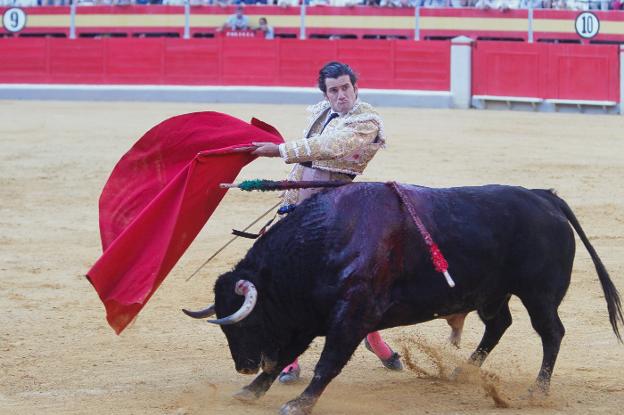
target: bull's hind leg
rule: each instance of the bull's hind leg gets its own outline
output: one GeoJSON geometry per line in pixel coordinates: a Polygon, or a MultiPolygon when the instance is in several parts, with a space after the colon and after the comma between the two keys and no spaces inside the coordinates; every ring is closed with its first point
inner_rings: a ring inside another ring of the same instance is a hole
{"type": "Polygon", "coordinates": [[[470,357],[469,362],[480,367],[490,353],[498,343],[507,329],[512,323],[512,319],[508,304],[510,297],[508,296],[498,302],[478,310],[478,313],[485,325],[485,331],[481,341],[470,357]]]}
{"type": "Polygon", "coordinates": [[[462,334],[465,320],[467,313],[462,313],[460,314],[454,314],[444,317],[452,330],[449,338],[449,342],[453,345],[458,348],[460,347],[461,339],[462,334]]]}
{"type": "MultiPolygon", "coordinates": [[[[474,352],[470,356],[468,363],[477,367],[481,367],[486,358],[498,343],[505,332],[512,322],[512,319],[508,304],[510,296],[508,296],[497,302],[478,310],[478,314],[485,325],[485,331],[481,341],[474,352]]],[[[457,367],[451,375],[451,379],[457,379],[463,371],[462,367],[457,367]]]]}
{"type": "Polygon", "coordinates": [[[542,364],[535,383],[536,390],[543,393],[548,393],[551,378],[560,347],[561,342],[565,333],[564,327],[557,313],[558,302],[543,298],[536,299],[523,299],[523,303],[527,309],[531,320],[532,326],[541,337],[543,349],[543,357],[542,364]]]}

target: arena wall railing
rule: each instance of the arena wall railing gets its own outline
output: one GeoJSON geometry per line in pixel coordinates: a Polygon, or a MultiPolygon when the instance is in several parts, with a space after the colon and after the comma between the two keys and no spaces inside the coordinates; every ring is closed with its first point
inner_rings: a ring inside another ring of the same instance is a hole
{"type": "MultiPolygon", "coordinates": [[[[463,36],[441,41],[339,39],[335,40],[278,38],[274,40],[251,37],[218,36],[213,38],[127,37],[67,38],[16,36],[0,38],[0,99],[120,99],[219,102],[309,102],[319,94],[314,84],[318,68],[328,60],[341,60],[349,63],[360,72],[362,94],[370,101],[378,105],[434,107],[518,108],[546,111],[576,111],[621,113],[623,96],[622,45],[547,43],[543,42],[485,41],[463,36]]],[[[91,10],[96,16],[98,7],[91,10]]]]}
{"type": "MultiPolygon", "coordinates": [[[[529,41],[530,29],[534,42],[583,43],[587,44],[624,43],[624,11],[591,11],[600,21],[600,30],[595,37],[584,41],[577,35],[574,22],[580,11],[545,9],[517,9],[509,10],[466,8],[386,8],[361,6],[351,7],[304,7],[246,6],[245,11],[253,27],[257,27],[259,18],[266,16],[277,37],[298,38],[350,38],[354,39],[397,38],[415,40],[446,40],[461,35],[477,40],[529,41]]],[[[74,9],[75,14],[74,25],[76,37],[183,37],[185,33],[185,9],[189,14],[189,36],[200,38],[218,37],[225,34],[218,30],[234,11],[234,7],[196,6],[189,7],[153,5],[79,6],[74,9]]],[[[67,6],[51,7],[28,7],[23,9],[28,16],[27,25],[18,33],[0,32],[1,37],[25,37],[40,36],[71,37],[72,9],[67,6]]],[[[245,36],[259,36],[258,32],[250,31],[245,36]]],[[[4,13],[7,9],[0,7],[0,13],[4,13]]]]}

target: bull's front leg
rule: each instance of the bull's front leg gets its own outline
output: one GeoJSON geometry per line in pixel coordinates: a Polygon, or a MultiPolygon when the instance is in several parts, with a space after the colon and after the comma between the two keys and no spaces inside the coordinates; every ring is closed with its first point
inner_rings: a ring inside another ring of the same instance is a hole
{"type": "Polygon", "coordinates": [[[335,339],[328,335],[323,351],[314,371],[314,375],[310,383],[304,391],[295,399],[290,401],[283,405],[280,411],[280,415],[307,415],[311,413],[313,407],[322,393],[333,378],[337,376],[348,361],[364,337],[366,332],[350,338],[335,339]]]}
{"type": "Polygon", "coordinates": [[[303,353],[312,341],[313,337],[305,336],[304,338],[300,338],[288,347],[281,353],[273,359],[266,356],[263,357],[263,371],[248,385],[244,387],[232,397],[242,401],[252,401],[260,398],[266,393],[284,368],[288,365],[298,356],[303,353]]]}
{"type": "Polygon", "coordinates": [[[248,385],[244,387],[234,395],[234,398],[243,401],[253,401],[263,396],[268,390],[279,374],[279,371],[275,371],[267,372],[263,371],[248,385]]]}
{"type": "Polygon", "coordinates": [[[280,415],[306,415],[310,414],[316,402],[327,386],[341,371],[353,354],[368,332],[372,332],[379,318],[371,316],[361,310],[368,308],[357,307],[363,304],[345,304],[335,317],[333,323],[328,332],[323,350],[314,371],[314,375],[309,385],[296,399],[290,401],[283,405],[280,411],[280,415]]]}

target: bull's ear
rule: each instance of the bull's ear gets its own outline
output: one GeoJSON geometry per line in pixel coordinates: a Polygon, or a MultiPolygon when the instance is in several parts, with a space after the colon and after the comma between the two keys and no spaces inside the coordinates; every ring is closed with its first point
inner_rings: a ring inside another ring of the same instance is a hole
{"type": "Polygon", "coordinates": [[[228,325],[236,323],[247,317],[253,310],[256,304],[257,298],[257,290],[252,282],[245,280],[239,280],[235,286],[235,293],[239,295],[244,295],[245,299],[240,309],[231,315],[230,316],[215,320],[208,320],[209,323],[221,325],[228,325]]]}
{"type": "Polygon", "coordinates": [[[193,318],[199,319],[213,316],[216,313],[214,304],[202,310],[195,311],[191,311],[186,309],[182,309],[183,312],[187,315],[193,318]]]}

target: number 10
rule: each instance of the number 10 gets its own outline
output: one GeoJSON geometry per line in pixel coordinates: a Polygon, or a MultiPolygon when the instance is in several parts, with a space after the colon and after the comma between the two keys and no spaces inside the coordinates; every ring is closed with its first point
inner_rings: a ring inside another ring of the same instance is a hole
{"type": "Polygon", "coordinates": [[[594,29],[594,20],[593,16],[583,16],[582,19],[582,33],[585,34],[592,33],[594,29]]]}

